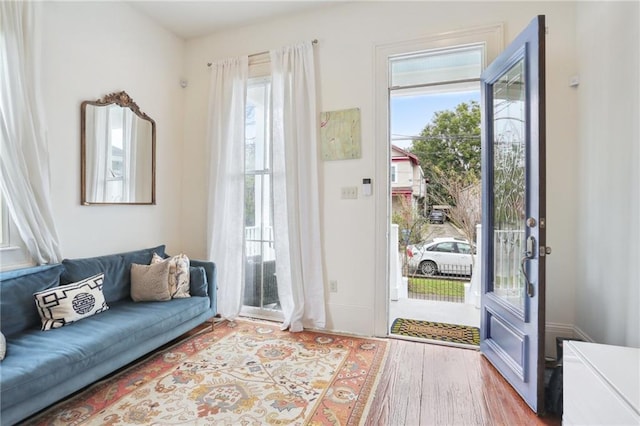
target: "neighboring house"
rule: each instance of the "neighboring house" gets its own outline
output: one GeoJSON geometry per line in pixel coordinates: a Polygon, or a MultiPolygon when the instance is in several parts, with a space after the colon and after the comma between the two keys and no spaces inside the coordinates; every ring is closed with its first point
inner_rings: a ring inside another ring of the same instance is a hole
{"type": "Polygon", "coordinates": [[[424,209],[425,204],[423,201],[426,194],[426,185],[424,173],[420,165],[419,159],[415,155],[392,144],[391,151],[391,173],[392,209],[393,213],[398,212],[402,209],[404,199],[409,205],[415,208],[420,208],[424,209]]]}

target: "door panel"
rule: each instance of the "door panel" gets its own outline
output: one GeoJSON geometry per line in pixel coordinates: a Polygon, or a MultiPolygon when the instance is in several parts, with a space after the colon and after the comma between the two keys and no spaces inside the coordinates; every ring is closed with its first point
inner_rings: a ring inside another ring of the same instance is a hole
{"type": "Polygon", "coordinates": [[[483,236],[482,243],[481,351],[511,384],[535,412],[544,412],[544,362],[545,210],[545,177],[544,43],[545,31],[544,16],[538,16],[529,25],[482,74],[482,91],[483,109],[482,134],[483,236]]]}

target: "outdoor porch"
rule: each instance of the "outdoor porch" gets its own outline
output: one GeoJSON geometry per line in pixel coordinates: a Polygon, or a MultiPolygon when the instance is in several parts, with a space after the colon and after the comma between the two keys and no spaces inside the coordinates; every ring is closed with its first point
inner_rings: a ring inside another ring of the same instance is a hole
{"type": "Polygon", "coordinates": [[[463,325],[476,327],[480,327],[480,309],[474,305],[454,302],[437,301],[406,298],[400,298],[397,300],[391,300],[389,304],[389,324],[391,325],[396,318],[407,318],[419,320],[463,325]]]}

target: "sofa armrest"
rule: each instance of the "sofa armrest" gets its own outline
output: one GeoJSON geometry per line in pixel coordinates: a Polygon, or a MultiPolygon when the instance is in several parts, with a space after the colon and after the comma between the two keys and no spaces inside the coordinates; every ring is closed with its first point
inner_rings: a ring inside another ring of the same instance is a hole
{"type": "Polygon", "coordinates": [[[214,315],[217,314],[217,280],[216,267],[215,263],[209,261],[205,261],[190,259],[190,265],[196,267],[203,267],[205,271],[207,278],[208,289],[208,293],[211,303],[211,307],[214,313],[214,315]]]}

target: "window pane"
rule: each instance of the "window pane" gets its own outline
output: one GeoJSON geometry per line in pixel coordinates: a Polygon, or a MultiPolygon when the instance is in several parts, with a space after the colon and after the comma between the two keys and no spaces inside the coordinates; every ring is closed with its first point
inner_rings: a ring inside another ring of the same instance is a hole
{"type": "Polygon", "coordinates": [[[469,245],[460,243],[458,243],[458,251],[461,253],[465,254],[469,254],[471,253],[471,249],[469,245]]]}
{"type": "Polygon", "coordinates": [[[260,79],[251,82],[247,89],[246,119],[245,134],[245,166],[247,171],[264,170],[268,168],[269,161],[269,111],[270,101],[269,97],[270,87],[270,82],[264,79],[260,79]]]}
{"type": "Polygon", "coordinates": [[[391,87],[397,87],[428,84],[467,79],[475,79],[480,77],[483,60],[482,54],[483,48],[482,44],[454,49],[434,50],[418,54],[391,59],[391,87]]]}
{"type": "Polygon", "coordinates": [[[250,80],[247,89],[247,99],[245,121],[245,261],[244,306],[265,310],[279,310],[279,304],[275,271],[275,255],[274,236],[272,224],[273,211],[272,202],[271,165],[270,92],[270,80],[266,78],[255,78],[250,80]]]}

